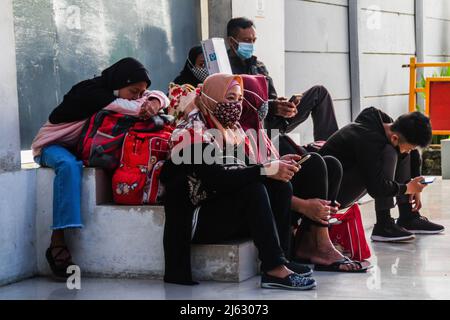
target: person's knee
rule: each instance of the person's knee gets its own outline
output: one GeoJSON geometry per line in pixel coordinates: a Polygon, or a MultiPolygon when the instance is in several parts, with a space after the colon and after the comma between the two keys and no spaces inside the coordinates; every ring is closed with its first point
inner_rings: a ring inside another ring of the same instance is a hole
{"type": "Polygon", "coordinates": [[[316,85],[311,88],[316,92],[320,94],[318,95],[329,95],[329,92],[327,88],[322,85],[316,85]]]}
{"type": "Polygon", "coordinates": [[[264,197],[267,197],[268,194],[266,188],[263,183],[258,182],[254,182],[254,183],[249,184],[238,191],[241,195],[243,199],[244,199],[251,200],[249,199],[255,200],[260,199],[264,197]]]}
{"type": "Polygon", "coordinates": [[[312,157],[310,159],[305,162],[303,166],[305,170],[309,170],[308,168],[315,171],[318,175],[324,174],[327,172],[326,168],[326,164],[323,157],[317,153],[310,153],[308,154],[312,157]]]}
{"type": "Polygon", "coordinates": [[[271,182],[273,186],[272,190],[278,194],[281,195],[286,198],[289,199],[293,196],[293,188],[291,183],[289,182],[284,182],[275,180],[271,181],[271,182]]]}
{"type": "Polygon", "coordinates": [[[59,172],[69,173],[78,174],[82,172],[83,166],[83,162],[78,160],[75,158],[65,158],[58,160],[56,163],[56,171],[59,172]]]}
{"type": "Polygon", "coordinates": [[[332,156],[325,156],[323,158],[326,164],[327,168],[329,172],[340,172],[342,176],[343,168],[341,162],[336,158],[332,156]]]}

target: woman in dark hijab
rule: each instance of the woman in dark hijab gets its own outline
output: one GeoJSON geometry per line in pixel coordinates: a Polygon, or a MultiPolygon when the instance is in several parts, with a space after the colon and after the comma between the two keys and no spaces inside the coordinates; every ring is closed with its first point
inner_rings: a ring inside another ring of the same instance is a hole
{"type": "Polygon", "coordinates": [[[103,71],[100,77],[83,81],[73,87],[65,96],[63,101],[51,114],[48,122],[43,126],[34,140],[32,146],[33,153],[36,162],[42,166],[53,168],[55,172],[53,199],[53,221],[51,243],[46,252],[46,257],[55,277],[63,279],[67,277],[66,270],[73,263],[64,239],[65,230],[83,227],[81,216],[81,180],[83,169],[83,165],[72,152],[80,137],[85,121],[97,112],[104,109],[131,115],[147,117],[150,112],[169,103],[161,92],[146,92],[151,83],[148,72],[142,64],[133,58],[127,58],[120,61],[103,71]]]}
{"type": "Polygon", "coordinates": [[[183,70],[181,72],[175,79],[173,82],[178,85],[189,84],[196,87],[201,83],[209,76],[208,72],[205,66],[205,61],[201,45],[191,48],[183,70]]]}
{"type": "Polygon", "coordinates": [[[138,61],[133,58],[124,58],[103,71],[100,77],[95,78],[83,81],[74,86],[64,97],[63,101],[51,114],[49,118],[50,123],[55,124],[77,121],[89,118],[92,115],[105,107],[117,98],[119,89],[127,87],[133,84],[141,83],[145,83],[147,89],[151,84],[148,72],[144,66],[138,61]]]}

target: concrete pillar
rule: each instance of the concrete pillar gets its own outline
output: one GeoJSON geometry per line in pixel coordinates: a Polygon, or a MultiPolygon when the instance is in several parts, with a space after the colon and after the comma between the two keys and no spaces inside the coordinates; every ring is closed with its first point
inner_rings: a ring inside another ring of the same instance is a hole
{"type": "Polygon", "coordinates": [[[351,109],[352,121],[355,120],[362,110],[361,83],[361,74],[360,69],[361,53],[359,43],[359,19],[360,9],[361,5],[359,1],[355,0],[349,0],[349,33],[350,55],[350,62],[351,96],[351,109]]]}
{"type": "Polygon", "coordinates": [[[4,172],[13,171],[20,169],[20,132],[18,108],[17,75],[14,30],[13,9],[12,0],[2,0],[0,4],[1,19],[0,20],[0,48],[2,48],[0,55],[0,101],[1,105],[0,126],[0,173],[4,172]]]}
{"type": "MultiPolygon", "coordinates": [[[[416,42],[416,56],[418,62],[425,62],[425,45],[424,41],[425,19],[425,11],[424,0],[415,0],[415,20],[416,42]]],[[[425,100],[421,95],[417,95],[417,104],[425,108],[425,100]]],[[[417,71],[417,81],[420,81],[424,75],[424,69],[420,67],[417,71]]]]}
{"type": "Polygon", "coordinates": [[[283,96],[285,92],[285,33],[284,29],[285,19],[284,9],[285,11],[284,1],[260,0],[208,0],[209,38],[215,37],[226,38],[226,28],[228,21],[232,18],[241,17],[246,17],[254,21],[257,30],[256,57],[265,63],[275,84],[279,96],[283,96]]]}
{"type": "Polygon", "coordinates": [[[441,163],[442,169],[442,175],[444,180],[450,180],[450,139],[446,139],[448,140],[442,140],[441,143],[441,153],[442,159],[441,163]]]}
{"type": "Polygon", "coordinates": [[[215,37],[224,38],[226,37],[226,27],[228,22],[232,17],[232,0],[209,0],[208,4],[209,16],[209,37],[211,38],[215,37]]]}

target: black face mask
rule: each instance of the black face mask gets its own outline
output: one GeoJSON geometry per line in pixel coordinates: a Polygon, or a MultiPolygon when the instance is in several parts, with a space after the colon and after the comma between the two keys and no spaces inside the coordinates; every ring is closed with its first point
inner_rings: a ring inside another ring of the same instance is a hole
{"type": "Polygon", "coordinates": [[[198,67],[195,65],[189,60],[188,59],[189,66],[190,64],[190,69],[192,73],[197,79],[198,80],[203,83],[209,75],[208,69],[205,67],[198,67]]]}

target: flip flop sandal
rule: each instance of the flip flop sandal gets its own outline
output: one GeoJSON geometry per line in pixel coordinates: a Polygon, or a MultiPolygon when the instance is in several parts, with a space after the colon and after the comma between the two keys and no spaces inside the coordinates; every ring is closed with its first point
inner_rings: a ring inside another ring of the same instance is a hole
{"type": "Polygon", "coordinates": [[[366,267],[363,267],[361,263],[357,261],[350,260],[347,256],[343,259],[335,262],[330,265],[320,265],[316,264],[314,269],[315,271],[324,272],[332,272],[351,273],[366,273],[370,266],[366,267]],[[357,269],[348,269],[350,270],[341,269],[341,266],[348,265],[353,265],[355,264],[360,267],[357,269]]]}
{"type": "Polygon", "coordinates": [[[48,248],[46,252],[46,258],[52,271],[54,279],[60,281],[66,281],[69,276],[70,276],[67,272],[67,268],[72,265],[74,265],[72,258],[67,246],[54,246],[48,248]],[[68,252],[68,256],[65,258],[59,258],[63,252],[68,252]],[[52,251],[55,249],[60,249],[54,257],[52,251]]]}

